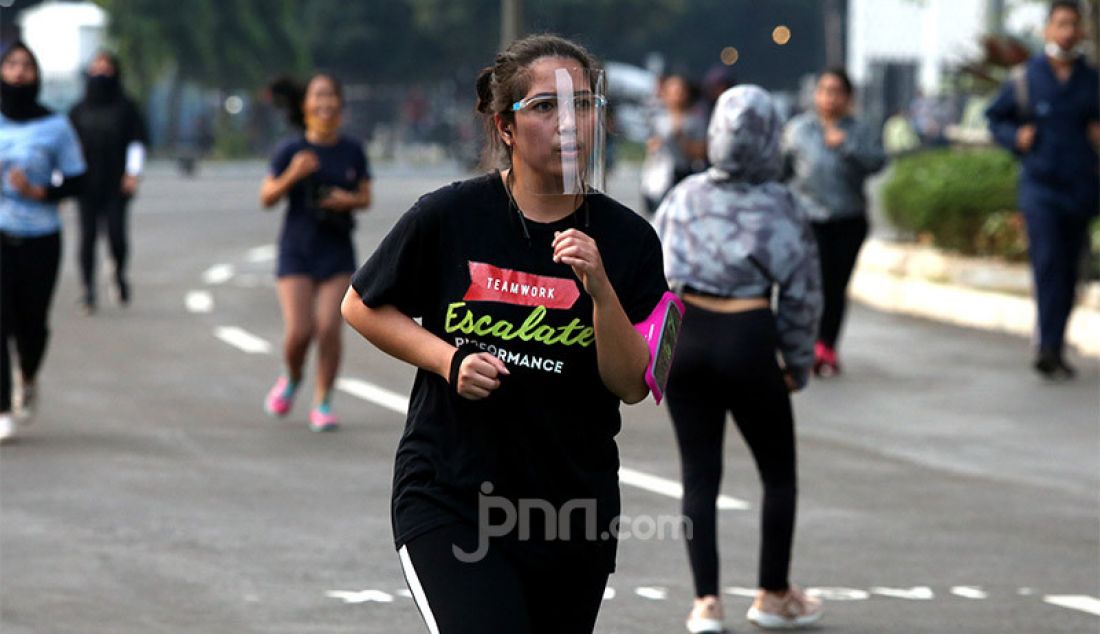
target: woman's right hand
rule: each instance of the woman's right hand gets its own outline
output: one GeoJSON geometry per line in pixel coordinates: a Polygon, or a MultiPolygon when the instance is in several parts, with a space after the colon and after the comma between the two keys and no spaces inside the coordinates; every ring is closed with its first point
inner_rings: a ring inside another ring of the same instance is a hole
{"type": "Polygon", "coordinates": [[[299,150],[293,157],[286,171],[290,179],[295,182],[302,180],[317,171],[320,166],[318,157],[312,150],[299,150]]]}
{"type": "Polygon", "coordinates": [[[506,376],[511,374],[502,360],[487,352],[473,353],[462,360],[458,373],[456,391],[460,396],[469,400],[480,400],[487,397],[500,386],[500,375],[506,376]]]}

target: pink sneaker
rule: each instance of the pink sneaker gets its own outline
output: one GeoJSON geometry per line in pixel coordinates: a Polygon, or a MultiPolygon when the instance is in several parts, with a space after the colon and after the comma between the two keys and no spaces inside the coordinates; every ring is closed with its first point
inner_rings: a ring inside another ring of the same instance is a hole
{"type": "Polygon", "coordinates": [[[815,345],[814,351],[815,359],[813,367],[814,374],[819,377],[828,377],[840,374],[840,368],[837,355],[835,348],[828,346],[822,342],[818,341],[815,345]]]}
{"type": "Polygon", "coordinates": [[[318,406],[311,409],[309,420],[309,430],[317,432],[335,431],[339,426],[339,419],[331,412],[327,406],[318,406]]]}
{"type": "Polygon", "coordinates": [[[268,393],[264,402],[264,409],[267,414],[278,417],[283,417],[291,410],[297,386],[291,385],[286,376],[280,376],[268,393]]]}

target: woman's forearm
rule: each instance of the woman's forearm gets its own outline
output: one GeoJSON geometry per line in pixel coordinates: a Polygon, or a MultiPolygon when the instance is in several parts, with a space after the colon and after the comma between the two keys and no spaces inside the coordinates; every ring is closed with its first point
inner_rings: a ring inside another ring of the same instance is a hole
{"type": "Polygon", "coordinates": [[[594,299],[594,311],[593,318],[599,374],[606,387],[623,401],[629,404],[640,402],[649,394],[644,377],[645,369],[649,361],[649,349],[641,335],[630,322],[616,295],[612,292],[600,300],[594,299]]]}
{"type": "Polygon", "coordinates": [[[278,177],[269,176],[265,179],[261,187],[260,198],[262,205],[266,208],[273,206],[281,199],[282,199],[293,185],[294,181],[288,177],[287,170],[278,177]]]}
{"type": "Polygon", "coordinates": [[[434,335],[393,306],[386,306],[375,309],[366,306],[353,288],[349,288],[342,303],[341,312],[347,323],[371,343],[384,352],[400,360],[449,379],[450,364],[456,348],[434,335]]]}

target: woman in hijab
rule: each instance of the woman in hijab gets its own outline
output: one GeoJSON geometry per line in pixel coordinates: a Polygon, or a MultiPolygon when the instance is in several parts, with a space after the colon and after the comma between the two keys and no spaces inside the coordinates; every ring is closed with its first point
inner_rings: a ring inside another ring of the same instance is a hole
{"type": "Polygon", "coordinates": [[[666,394],[681,457],[684,490],[683,511],[693,530],[686,543],[697,596],[686,626],[692,633],[724,631],[719,593],[716,504],[722,472],[723,444],[727,413],[732,415],[755,460],[763,485],[759,590],[746,618],[760,627],[784,629],[809,625],[821,617],[821,604],[788,581],[797,490],[794,424],[789,393],[804,387],[812,363],[814,339],[822,304],[820,275],[812,231],[788,188],[778,181],[782,173],[781,121],[768,94],[757,86],[735,86],[720,96],[708,128],[707,145],[712,168],[684,180],[670,192],[656,213],[656,226],[662,239],[666,278],[687,306],[666,394]]]}
{"type": "Polygon", "coordinates": [[[10,439],[14,433],[12,372],[9,345],[14,344],[19,360],[20,391],[14,400],[21,418],[29,419],[37,403],[37,375],[46,351],[48,338],[48,315],[61,259],[61,222],[57,206],[61,199],[79,193],[85,168],[80,145],[75,132],[65,116],[52,113],[38,102],[40,71],[34,55],[23,43],[17,41],[0,56],[0,442],[10,439]],[[54,172],[62,174],[62,181],[54,184],[54,172]]]}

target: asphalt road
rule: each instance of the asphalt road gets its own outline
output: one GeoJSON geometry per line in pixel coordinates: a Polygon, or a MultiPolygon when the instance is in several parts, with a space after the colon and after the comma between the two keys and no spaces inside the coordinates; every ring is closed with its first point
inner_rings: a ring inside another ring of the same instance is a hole
{"type": "MultiPolygon", "coordinates": [[[[42,404],[36,421],[0,451],[0,629],[4,634],[424,632],[407,592],[390,538],[388,507],[392,462],[413,372],[346,332],[342,389],[335,404],[345,423],[337,434],[312,434],[306,429],[307,397],[281,422],[264,417],[259,403],[278,370],[281,323],[271,272],[279,214],[260,212],[255,198],[263,166],[256,163],[204,167],[193,181],[181,179],[168,166],[154,165],[133,210],[135,302],[125,310],[107,303],[95,317],[78,316],[74,219],[68,211],[64,269],[53,312],[54,337],[41,379],[42,404]]],[[[821,631],[841,633],[1079,633],[1100,631],[1100,376],[1096,359],[1077,358],[1081,376],[1070,385],[1042,385],[1027,369],[1030,353],[1025,340],[854,308],[843,351],[846,374],[814,385],[796,398],[802,490],[792,578],[829,600],[821,631]]],[[[652,526],[637,522],[638,538],[624,540],[596,632],[680,632],[692,595],[683,542],[668,535],[642,539],[652,526]]],[[[676,518],[678,461],[666,411],[649,401],[626,409],[620,443],[624,467],[624,513],[633,517],[676,518]]],[[[742,618],[755,582],[759,490],[751,459],[731,427],[723,492],[731,508],[720,514],[723,586],[734,632],[752,629],[742,618]]],[[[381,168],[376,179],[376,205],[359,223],[360,260],[417,196],[462,175],[447,169],[381,168]]],[[[636,202],[630,173],[619,172],[611,191],[630,204],[636,202]]]]}

